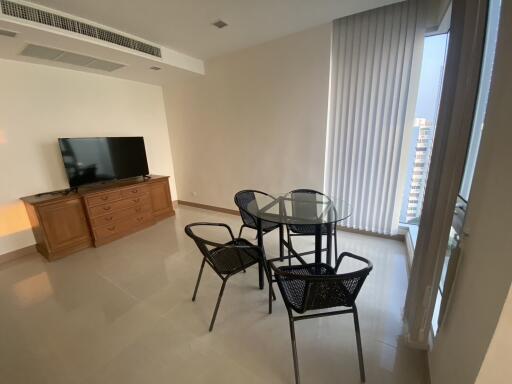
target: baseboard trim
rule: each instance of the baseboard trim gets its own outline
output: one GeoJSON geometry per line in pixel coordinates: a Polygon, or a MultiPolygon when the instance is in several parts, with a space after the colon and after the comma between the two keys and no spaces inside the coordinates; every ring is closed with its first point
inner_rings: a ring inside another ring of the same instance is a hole
{"type": "Polygon", "coordinates": [[[25,247],[9,252],[0,255],[0,264],[6,263],[13,260],[32,254],[37,252],[35,244],[25,247]]]}
{"type": "Polygon", "coordinates": [[[396,240],[403,242],[405,242],[405,237],[404,235],[400,233],[395,235],[389,235],[376,233],[369,231],[351,228],[349,228],[342,226],[338,225],[337,228],[342,231],[346,232],[359,234],[376,237],[387,239],[396,240]]]}
{"type": "Polygon", "coordinates": [[[209,210],[234,215],[239,215],[239,211],[237,210],[224,208],[210,205],[191,202],[182,200],[178,200],[178,205],[182,205],[189,206],[197,208],[209,210]]]}

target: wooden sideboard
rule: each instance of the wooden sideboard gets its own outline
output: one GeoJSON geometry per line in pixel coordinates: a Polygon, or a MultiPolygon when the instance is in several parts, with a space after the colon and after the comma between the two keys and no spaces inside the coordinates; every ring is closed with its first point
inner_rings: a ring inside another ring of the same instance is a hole
{"type": "Polygon", "coordinates": [[[100,186],[82,187],[79,191],[66,194],[59,192],[28,196],[21,199],[25,205],[36,241],[37,250],[49,260],[54,260],[88,247],[102,245],[154,224],[158,221],[174,214],[167,176],[152,176],[148,179],[125,180],[100,186]]]}

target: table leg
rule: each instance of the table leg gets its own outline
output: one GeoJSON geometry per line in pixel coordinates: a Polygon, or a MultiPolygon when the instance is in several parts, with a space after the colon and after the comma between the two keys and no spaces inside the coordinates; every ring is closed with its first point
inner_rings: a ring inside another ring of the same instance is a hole
{"type": "Polygon", "coordinates": [[[315,225],[315,263],[320,265],[321,261],[322,243],[322,230],[321,232],[322,226],[320,225],[315,225]]]}
{"type": "Polygon", "coordinates": [[[283,261],[284,253],[284,246],[283,242],[284,238],[284,228],[282,224],[280,224],[279,227],[279,251],[280,261],[283,261]]]}
{"type": "MultiPolygon", "coordinates": [[[[259,248],[263,251],[263,255],[265,255],[263,244],[263,243],[262,220],[258,218],[257,219],[257,244],[259,248]]],[[[264,272],[263,267],[261,263],[259,263],[259,288],[262,289],[264,288],[264,272]]]]}
{"type": "Polygon", "coordinates": [[[332,265],[332,233],[333,231],[332,224],[328,223],[330,224],[324,224],[326,225],[327,239],[327,244],[326,249],[327,247],[326,253],[327,251],[326,258],[326,262],[328,265],[332,265]]]}
{"type": "MultiPolygon", "coordinates": [[[[283,224],[279,224],[279,253],[280,261],[283,261],[284,253],[284,247],[283,243],[284,237],[284,228],[283,224]]],[[[282,218],[286,215],[285,211],[284,200],[281,198],[279,198],[279,214],[282,218]]]]}

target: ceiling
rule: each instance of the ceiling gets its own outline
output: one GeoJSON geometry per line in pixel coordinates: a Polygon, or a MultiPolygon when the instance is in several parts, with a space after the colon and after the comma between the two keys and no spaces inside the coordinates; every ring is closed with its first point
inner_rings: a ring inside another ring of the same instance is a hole
{"type": "Polygon", "coordinates": [[[95,1],[73,0],[32,0],[31,2],[45,6],[99,23],[148,40],[201,59],[208,59],[229,52],[255,45],[318,25],[329,22],[337,18],[393,3],[399,0],[144,0],[99,0],[95,1]],[[228,23],[227,27],[219,30],[210,24],[220,19],[228,23]]]}
{"type": "Polygon", "coordinates": [[[204,74],[203,63],[199,60],[183,55],[170,53],[167,58],[162,59],[141,53],[93,38],[87,38],[51,27],[42,26],[36,23],[0,18],[0,59],[20,61],[93,73],[159,85],[181,80],[204,74]],[[14,36],[5,35],[1,32],[14,32],[14,36]],[[160,70],[153,70],[152,67],[158,67],[160,70]]]}

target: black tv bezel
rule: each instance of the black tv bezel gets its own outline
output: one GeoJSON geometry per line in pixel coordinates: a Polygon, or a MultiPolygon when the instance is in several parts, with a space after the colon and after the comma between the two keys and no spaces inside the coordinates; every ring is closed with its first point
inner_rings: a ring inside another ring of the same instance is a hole
{"type": "Polygon", "coordinates": [[[140,177],[146,179],[150,175],[145,142],[144,136],[96,136],[92,137],[58,137],[57,142],[64,170],[69,186],[69,190],[77,190],[82,187],[89,186],[100,185],[110,183],[114,183],[118,181],[134,179],[140,177]],[[148,173],[139,175],[132,176],[125,178],[114,178],[106,180],[98,181],[90,183],[85,183],[77,185],[71,185],[70,179],[67,171],[66,170],[64,159],[60,143],[61,140],[88,139],[122,139],[125,138],[141,138],[144,145],[144,152],[148,173]]]}

